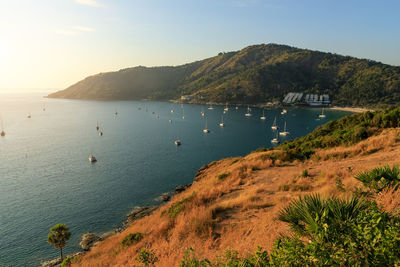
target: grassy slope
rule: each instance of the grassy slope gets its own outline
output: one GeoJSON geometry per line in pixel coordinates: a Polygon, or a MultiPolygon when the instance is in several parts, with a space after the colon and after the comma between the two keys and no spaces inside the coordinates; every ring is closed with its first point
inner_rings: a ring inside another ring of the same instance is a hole
{"type": "MultiPolygon", "coordinates": [[[[139,249],[143,247],[155,250],[159,259],[159,266],[177,266],[188,247],[193,247],[198,257],[213,259],[224,254],[228,250],[237,250],[243,257],[254,251],[259,246],[270,249],[275,239],[282,233],[289,233],[288,226],[277,218],[279,211],[291,201],[300,195],[317,192],[325,196],[347,196],[364,188],[360,182],[354,178],[354,174],[385,164],[400,164],[399,154],[400,150],[400,128],[387,128],[376,132],[367,139],[352,145],[344,145],[323,149],[316,149],[311,158],[302,162],[296,161],[271,160],[271,154],[279,151],[255,152],[243,158],[230,158],[209,164],[208,168],[201,172],[193,186],[186,191],[176,196],[167,204],[161,207],[153,214],[136,222],[122,233],[109,238],[96,247],[88,254],[79,260],[78,266],[118,266],[133,265],[139,249]],[[129,233],[144,232],[144,238],[137,244],[124,249],[119,242],[129,233]],[[304,170],[308,171],[308,176],[303,177],[304,170]]],[[[392,201],[398,196],[391,191],[386,194],[378,194],[377,201],[389,210],[400,203],[392,201]]]]}
{"type": "Polygon", "coordinates": [[[269,44],[250,46],[236,52],[222,53],[214,57],[184,65],[173,67],[137,67],[91,76],[63,90],[50,95],[50,97],[93,99],[141,99],[145,98],[158,99],[167,99],[176,98],[182,94],[193,94],[207,101],[242,103],[258,103],[273,99],[280,99],[284,93],[291,91],[298,91],[318,93],[330,93],[334,100],[334,104],[353,105],[392,104],[400,102],[400,67],[389,66],[381,63],[328,53],[295,48],[282,45],[269,44]]]}

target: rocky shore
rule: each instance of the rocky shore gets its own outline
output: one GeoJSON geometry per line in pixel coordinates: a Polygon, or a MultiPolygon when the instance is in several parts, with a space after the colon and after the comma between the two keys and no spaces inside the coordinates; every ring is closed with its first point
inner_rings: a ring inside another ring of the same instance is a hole
{"type": "MultiPolygon", "coordinates": [[[[101,235],[97,235],[94,233],[89,232],[82,235],[81,240],[79,244],[83,251],[67,255],[65,258],[71,258],[82,255],[91,250],[91,248],[97,245],[98,243],[111,236],[121,232],[130,225],[137,220],[147,216],[151,214],[160,206],[164,203],[169,201],[173,196],[182,192],[188,188],[193,184],[184,184],[176,187],[173,191],[163,193],[156,199],[161,202],[160,205],[153,206],[135,207],[133,209],[127,216],[127,219],[122,223],[122,227],[117,228],[105,233],[101,235]]],[[[47,261],[40,263],[40,267],[60,267],[62,262],[61,258],[58,258],[47,261]]],[[[196,181],[197,174],[209,166],[205,165],[197,172],[195,176],[196,181]]]]}

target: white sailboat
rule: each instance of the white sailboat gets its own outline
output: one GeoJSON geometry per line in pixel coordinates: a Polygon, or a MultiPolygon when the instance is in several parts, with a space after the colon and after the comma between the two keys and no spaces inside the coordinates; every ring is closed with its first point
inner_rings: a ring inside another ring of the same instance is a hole
{"type": "Polygon", "coordinates": [[[227,102],[226,105],[224,109],[225,113],[226,112],[229,110],[227,102]]]}
{"type": "Polygon", "coordinates": [[[259,118],[262,120],[266,120],[265,114],[265,110],[263,108],[263,115],[259,118]]]}
{"type": "Polygon", "coordinates": [[[284,127],[284,131],[283,132],[279,132],[279,135],[283,136],[287,136],[289,133],[286,129],[286,122],[285,120],[284,127]]]}
{"type": "Polygon", "coordinates": [[[252,116],[250,107],[248,105],[247,112],[245,115],[247,117],[248,117],[252,116]]]}
{"type": "Polygon", "coordinates": [[[99,125],[97,120],[96,130],[98,131],[99,129],[99,125]]]}
{"type": "Polygon", "coordinates": [[[324,108],[322,108],[322,112],[323,113],[319,114],[319,118],[325,118],[326,116],[324,113],[324,108]]]}
{"type": "Polygon", "coordinates": [[[205,119],[205,128],[203,130],[204,133],[209,133],[210,131],[207,127],[207,119],[205,119]]]}
{"type": "Polygon", "coordinates": [[[204,109],[202,106],[201,111],[201,116],[205,117],[203,116],[205,116],[204,109]]]}
{"type": "Polygon", "coordinates": [[[209,110],[213,110],[213,108],[211,104],[208,108],[209,110]]]}
{"type": "Polygon", "coordinates": [[[5,133],[2,119],[0,116],[0,120],[1,126],[0,124],[1,128],[1,131],[0,136],[3,137],[5,136],[5,133]]]}
{"type": "Polygon", "coordinates": [[[279,143],[278,134],[279,133],[276,133],[276,137],[271,140],[271,143],[275,144],[279,143]]]}
{"type": "Polygon", "coordinates": [[[223,114],[221,117],[221,121],[219,125],[220,127],[224,127],[225,125],[223,121],[223,114]]]}
{"type": "Polygon", "coordinates": [[[273,123],[273,125],[271,127],[272,130],[277,130],[278,126],[277,128],[276,120],[276,116],[273,123]]]}

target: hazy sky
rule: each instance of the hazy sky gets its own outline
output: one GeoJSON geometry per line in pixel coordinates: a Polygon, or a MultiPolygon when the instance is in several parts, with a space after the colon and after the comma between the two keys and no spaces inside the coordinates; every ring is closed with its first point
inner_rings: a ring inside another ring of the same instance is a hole
{"type": "Polygon", "coordinates": [[[166,65],[177,65],[216,55],[219,51],[229,51],[238,50],[248,45],[271,42],[371,59],[394,65],[400,65],[400,1],[396,0],[213,0],[0,0],[0,90],[4,91],[10,88],[42,88],[53,89],[64,88],[89,75],[139,65],[151,66],[166,65]]]}

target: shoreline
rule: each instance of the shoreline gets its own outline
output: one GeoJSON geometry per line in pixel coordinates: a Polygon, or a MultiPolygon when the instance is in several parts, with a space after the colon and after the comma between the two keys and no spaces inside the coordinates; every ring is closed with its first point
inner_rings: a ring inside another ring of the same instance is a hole
{"type": "Polygon", "coordinates": [[[369,111],[371,112],[376,111],[371,109],[359,107],[345,107],[333,106],[331,107],[327,107],[327,109],[341,111],[346,111],[356,113],[361,113],[369,111]]]}

